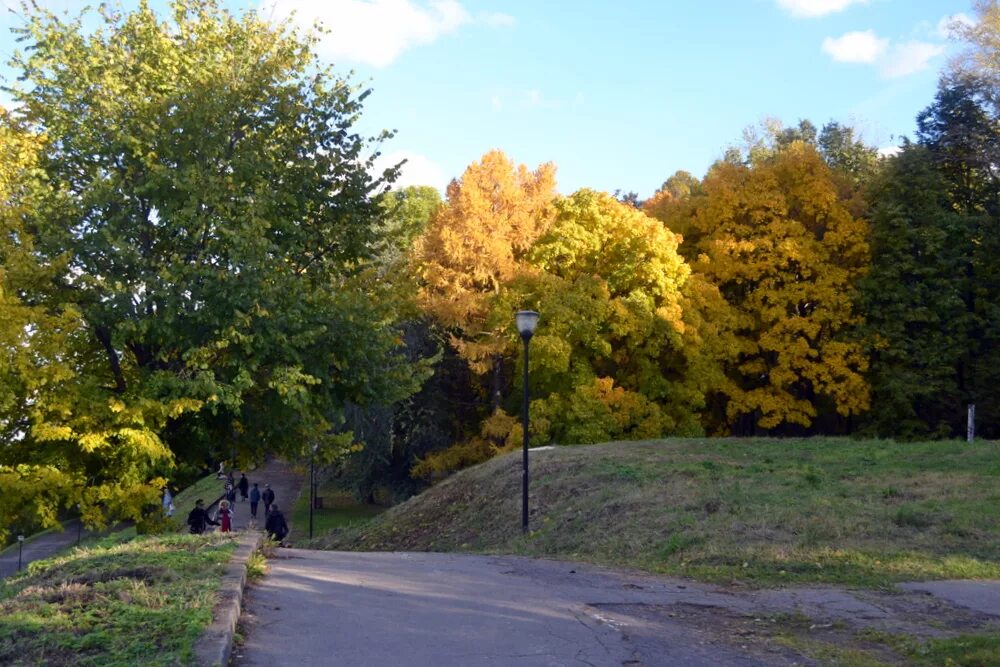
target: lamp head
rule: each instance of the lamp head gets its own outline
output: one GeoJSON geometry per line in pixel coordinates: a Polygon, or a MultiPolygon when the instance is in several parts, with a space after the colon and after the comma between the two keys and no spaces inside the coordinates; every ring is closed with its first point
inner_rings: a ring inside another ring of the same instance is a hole
{"type": "Polygon", "coordinates": [[[518,311],[515,315],[516,325],[522,339],[526,341],[531,338],[536,328],[539,317],[538,311],[518,311]]]}

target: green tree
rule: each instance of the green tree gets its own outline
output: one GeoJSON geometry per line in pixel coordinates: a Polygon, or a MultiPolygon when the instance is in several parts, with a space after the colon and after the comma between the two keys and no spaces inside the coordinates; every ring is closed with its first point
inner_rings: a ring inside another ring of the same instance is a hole
{"type": "Polygon", "coordinates": [[[907,143],[899,155],[890,160],[872,190],[873,209],[871,223],[872,265],[862,284],[862,307],[866,315],[865,332],[872,348],[871,372],[872,408],[866,419],[868,428],[882,436],[912,438],[931,436],[945,437],[954,434],[964,412],[963,361],[969,355],[970,335],[976,323],[965,302],[967,283],[966,270],[972,246],[963,216],[953,208],[948,185],[927,147],[907,143]]]}
{"type": "Polygon", "coordinates": [[[345,403],[390,402],[415,390],[416,378],[403,354],[392,304],[377,298],[370,268],[386,246],[383,208],[376,195],[394,175],[373,176],[370,143],[352,130],[366,95],[316,60],[314,35],[300,36],[286,25],[272,26],[250,11],[237,18],[211,2],[175,1],[168,19],[160,19],[145,2],[131,14],[100,9],[101,28],[87,33],[81,20],[67,22],[39,9],[18,32],[31,48],[13,59],[25,82],[15,93],[21,121],[29,131],[51,138],[39,149],[38,168],[49,188],[23,219],[27,235],[14,239],[15,252],[25,253],[30,236],[32,256],[53,275],[23,283],[23,299],[52,313],[77,312],[86,335],[82,361],[74,366],[101,395],[80,418],[110,404],[162,438],[183,463],[225,457],[235,448],[250,458],[269,451],[299,452],[311,442],[330,441],[328,449],[346,446],[351,438],[331,435],[345,403]]]}
{"type": "Polygon", "coordinates": [[[878,165],[878,154],[875,148],[864,143],[854,128],[831,120],[822,129],[819,135],[817,145],[826,163],[835,171],[848,175],[854,184],[866,184],[875,175],[878,165]]]}
{"type": "MultiPolygon", "coordinates": [[[[960,346],[964,353],[956,364],[963,401],[976,404],[981,423],[987,425],[984,434],[996,433],[994,424],[1000,423],[1000,393],[996,388],[1000,379],[998,345],[1000,338],[1000,184],[1000,110],[993,105],[994,94],[985,79],[965,75],[943,76],[933,104],[918,116],[918,141],[926,147],[947,188],[950,210],[961,215],[962,227],[961,248],[963,260],[958,272],[961,282],[961,295],[969,323],[966,340],[960,346]]],[[[962,432],[962,410],[957,410],[955,431],[962,432]]]]}
{"type": "Polygon", "coordinates": [[[410,250],[415,240],[423,233],[443,202],[439,191],[431,186],[409,186],[401,189],[389,191],[383,198],[382,203],[385,210],[385,238],[394,250],[394,256],[399,256],[410,250]]]}

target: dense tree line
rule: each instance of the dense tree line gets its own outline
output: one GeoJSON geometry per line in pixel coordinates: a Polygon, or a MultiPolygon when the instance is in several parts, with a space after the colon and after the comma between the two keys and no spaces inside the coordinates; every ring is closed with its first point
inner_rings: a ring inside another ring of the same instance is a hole
{"type": "MultiPolygon", "coordinates": [[[[496,183],[516,183],[528,171],[491,152],[452,184],[447,201],[429,225],[426,238],[443,239],[463,225],[459,238],[477,250],[418,241],[415,257],[428,315],[452,338],[452,347],[467,361],[481,395],[479,431],[451,448],[422,459],[415,473],[428,475],[468,464],[520,442],[518,348],[510,313],[520,307],[535,307],[544,317],[532,345],[532,441],[570,443],[689,434],[864,434],[903,438],[954,437],[964,433],[967,405],[976,404],[980,435],[998,436],[1000,297],[1000,190],[1000,84],[1000,10],[995,2],[981,2],[975,25],[957,26],[971,50],[943,74],[936,98],[918,117],[918,135],[893,157],[882,158],[849,127],[832,121],[820,129],[807,120],[788,128],[773,120],[751,129],[700,180],[685,171],[674,174],[644,203],[631,193],[609,197],[586,191],[551,199],[554,212],[536,213],[530,235],[515,240],[494,232],[510,221],[495,221],[511,204],[494,198],[496,183]],[[437,282],[443,265],[464,276],[477,275],[475,261],[498,256],[517,259],[482,285],[449,286],[437,282]],[[444,313],[473,299],[478,305],[472,327],[444,313]],[[469,200],[492,213],[488,220],[469,208],[469,200]],[[480,353],[489,350],[488,370],[480,353]]],[[[524,182],[521,202],[538,195],[524,182]]]]}
{"type": "Polygon", "coordinates": [[[373,162],[388,134],[366,139],[352,130],[368,93],[316,61],[315,36],[265,22],[252,12],[236,17],[212,3],[176,0],[165,19],[144,6],[128,15],[101,9],[102,31],[34,9],[18,32],[30,48],[13,59],[24,80],[12,93],[19,106],[0,115],[0,525],[8,528],[54,521],[59,509],[79,504],[91,524],[110,516],[139,516],[165,482],[219,459],[259,460],[267,452],[301,457],[315,445],[324,464],[365,498],[410,493],[426,478],[476,462],[520,443],[521,356],[512,312],[531,307],[543,313],[532,347],[532,443],[580,443],[680,435],[855,433],[908,438],[956,436],[964,427],[965,407],[977,404],[981,434],[995,438],[1000,428],[1000,11],[995,1],[980,3],[977,24],[960,28],[970,51],[943,74],[937,95],[918,117],[918,134],[893,157],[881,158],[846,125],[764,122],[700,177],[677,171],[648,199],[588,190],[559,195],[554,164],[529,169],[492,150],[451,183],[443,200],[434,188],[391,189],[397,169],[374,173],[373,162]]]}

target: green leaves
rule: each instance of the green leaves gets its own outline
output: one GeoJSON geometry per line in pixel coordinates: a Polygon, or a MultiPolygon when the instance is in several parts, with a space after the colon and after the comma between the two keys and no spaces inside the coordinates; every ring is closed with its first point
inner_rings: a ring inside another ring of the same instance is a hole
{"type": "Polygon", "coordinates": [[[270,451],[298,452],[303,442],[325,437],[339,421],[344,402],[390,402],[413,391],[420,373],[400,352],[397,309],[404,302],[378,274],[392,228],[378,194],[394,175],[370,176],[375,149],[352,129],[367,94],[316,61],[312,38],[263,21],[254,10],[235,17],[214,3],[177,0],[167,20],[144,4],[129,14],[100,9],[100,27],[91,31],[39,9],[19,31],[30,48],[13,59],[24,75],[18,118],[0,118],[2,236],[0,348],[13,363],[0,368],[9,389],[0,389],[0,463],[54,463],[80,484],[108,484],[110,498],[169,469],[172,455],[197,463],[238,446],[249,454],[270,451]]]}

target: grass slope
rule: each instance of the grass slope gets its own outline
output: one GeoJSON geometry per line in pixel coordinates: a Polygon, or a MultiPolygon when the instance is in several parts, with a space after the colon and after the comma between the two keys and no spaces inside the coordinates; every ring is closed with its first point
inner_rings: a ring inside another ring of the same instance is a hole
{"type": "Polygon", "coordinates": [[[817,437],[812,439],[677,439],[556,448],[531,454],[531,533],[525,537],[520,530],[520,452],[503,456],[458,474],[366,524],[335,530],[315,543],[330,549],[465,551],[557,557],[687,576],[710,581],[737,581],[757,585],[797,582],[832,582],[865,586],[884,586],[900,580],[947,578],[1000,578],[1000,446],[994,443],[858,441],[817,437]]]}
{"type": "Polygon", "coordinates": [[[122,540],[110,538],[49,560],[32,562],[26,571],[0,583],[0,665],[180,665],[193,663],[193,646],[201,631],[210,623],[221,573],[236,547],[233,539],[217,533],[203,536],[175,535],[122,540]]]}
{"type": "Polygon", "coordinates": [[[175,512],[171,520],[178,529],[187,529],[186,519],[188,514],[194,508],[196,499],[203,499],[207,506],[223,494],[225,481],[217,479],[216,474],[214,473],[202,478],[179,493],[174,498],[175,512]]]}

